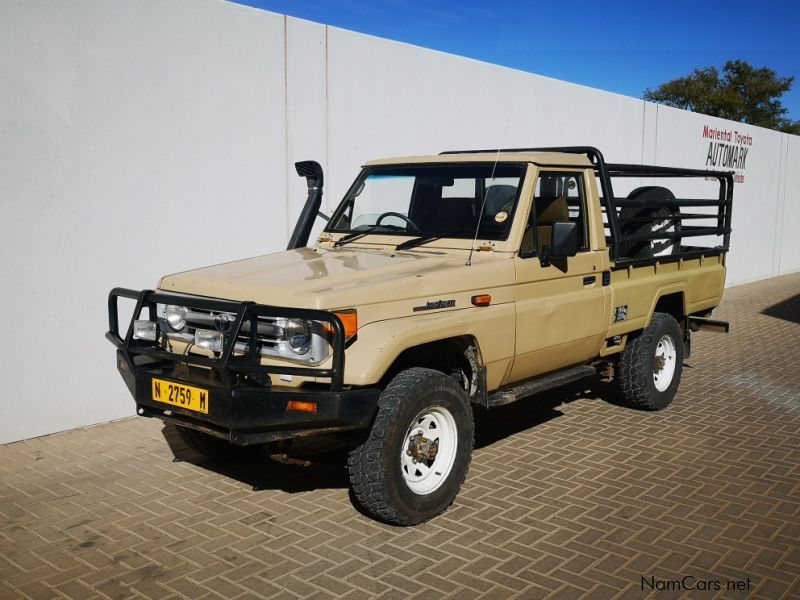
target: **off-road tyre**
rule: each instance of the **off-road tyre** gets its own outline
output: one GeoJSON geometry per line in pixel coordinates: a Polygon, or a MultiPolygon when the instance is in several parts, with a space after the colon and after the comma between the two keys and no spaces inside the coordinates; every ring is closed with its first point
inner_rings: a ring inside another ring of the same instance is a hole
{"type": "Polygon", "coordinates": [[[669,314],[655,312],[652,317],[650,324],[633,339],[629,339],[625,349],[621,352],[614,379],[618,393],[625,404],[636,409],[652,411],[662,410],[672,402],[680,382],[683,363],[683,336],[680,326],[673,316],[669,314]],[[657,389],[654,374],[657,348],[664,336],[668,336],[674,345],[675,358],[673,372],[668,387],[663,390],[657,389]]]}
{"type": "Polygon", "coordinates": [[[182,441],[192,450],[205,458],[219,460],[229,460],[241,456],[246,452],[246,448],[238,446],[224,440],[194,429],[180,426],[175,426],[175,430],[182,441]]]}
{"type": "Polygon", "coordinates": [[[366,440],[351,450],[348,459],[348,468],[352,492],[357,502],[367,514],[383,522],[402,526],[415,525],[429,520],[445,511],[453,502],[467,474],[474,443],[474,425],[471,407],[464,391],[452,378],[438,371],[416,367],[402,371],[392,379],[379,398],[377,415],[366,440]],[[436,410],[445,409],[452,417],[456,432],[455,455],[451,466],[438,487],[429,493],[419,494],[412,490],[404,475],[401,453],[405,450],[409,432],[419,416],[429,409],[436,410]]]}

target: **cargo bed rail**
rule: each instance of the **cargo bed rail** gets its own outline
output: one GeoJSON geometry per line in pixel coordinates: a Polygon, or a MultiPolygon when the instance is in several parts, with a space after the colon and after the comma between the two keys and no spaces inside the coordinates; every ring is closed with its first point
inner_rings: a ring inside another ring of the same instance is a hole
{"type": "MultiPolygon", "coordinates": [[[[592,163],[599,184],[610,256],[615,268],[675,261],[688,258],[719,255],[728,251],[730,243],[732,202],[734,179],[734,172],[619,163],[607,163],[599,149],[589,146],[564,146],[558,147],[502,148],[442,152],[441,154],[548,152],[586,155],[592,163]],[[655,202],[647,198],[618,198],[614,196],[612,178],[699,178],[715,180],[719,183],[716,198],[662,198],[655,202]],[[683,238],[716,237],[721,238],[720,243],[710,246],[691,246],[682,244],[683,238]],[[664,244],[671,253],[654,255],[653,250],[656,241],[673,242],[664,244]],[[704,213],[695,209],[715,206],[716,210],[704,213]],[[708,224],[696,225],[697,220],[715,221],[713,225],[708,224]]],[[[538,167],[576,168],[575,166],[533,161],[538,167]]]]}

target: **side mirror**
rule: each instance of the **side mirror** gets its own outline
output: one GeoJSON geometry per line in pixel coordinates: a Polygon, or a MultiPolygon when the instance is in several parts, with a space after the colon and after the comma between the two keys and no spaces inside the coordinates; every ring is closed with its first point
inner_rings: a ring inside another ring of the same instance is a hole
{"type": "Polygon", "coordinates": [[[578,251],[577,223],[571,222],[555,222],[552,227],[552,244],[550,253],[551,257],[566,257],[575,256],[578,251]]]}
{"type": "Polygon", "coordinates": [[[555,222],[552,226],[552,245],[546,246],[540,258],[542,266],[549,266],[553,258],[564,258],[577,255],[578,249],[578,232],[576,223],[567,221],[568,222],[555,222]]]}

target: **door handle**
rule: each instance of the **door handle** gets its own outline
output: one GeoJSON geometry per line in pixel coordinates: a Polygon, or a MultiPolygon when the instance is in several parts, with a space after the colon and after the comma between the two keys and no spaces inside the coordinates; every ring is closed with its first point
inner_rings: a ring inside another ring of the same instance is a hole
{"type": "Polygon", "coordinates": [[[588,285],[592,284],[596,282],[596,276],[592,275],[593,276],[585,276],[583,279],[583,285],[588,285]]]}

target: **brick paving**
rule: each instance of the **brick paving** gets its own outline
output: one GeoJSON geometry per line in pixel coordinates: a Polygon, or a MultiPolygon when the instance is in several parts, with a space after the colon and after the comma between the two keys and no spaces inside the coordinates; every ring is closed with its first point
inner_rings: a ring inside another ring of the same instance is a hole
{"type": "Polygon", "coordinates": [[[678,397],[665,413],[640,413],[612,404],[602,384],[576,386],[477,416],[477,448],[470,473],[456,504],[444,516],[417,528],[397,528],[373,522],[352,507],[340,450],[330,447],[318,466],[285,466],[254,455],[237,463],[202,462],[156,420],[134,418],[0,447],[0,598],[404,598],[621,598],[664,597],[799,598],[800,594],[800,374],[796,366],[800,345],[800,273],[728,290],[717,317],[731,320],[732,334],[697,334],[678,397]],[[688,583],[742,581],[750,590],[654,592],[642,584],[642,576],[662,584],[691,575],[688,583]]]}

